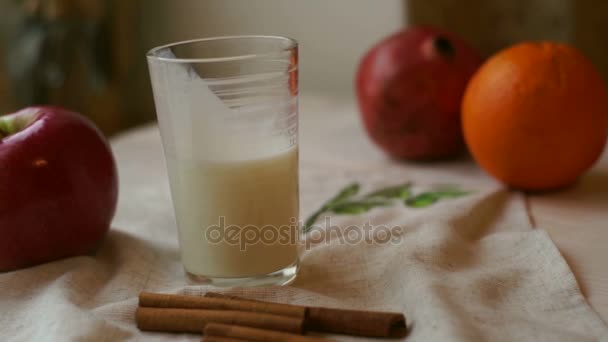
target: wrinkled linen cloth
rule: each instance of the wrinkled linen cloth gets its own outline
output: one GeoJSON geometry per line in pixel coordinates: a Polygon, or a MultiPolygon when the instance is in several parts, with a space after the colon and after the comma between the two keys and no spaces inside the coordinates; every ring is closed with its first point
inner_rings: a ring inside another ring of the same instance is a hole
{"type": "MultiPolygon", "coordinates": [[[[451,185],[467,191],[468,195],[442,200],[425,208],[410,208],[399,202],[358,215],[322,215],[304,245],[299,276],[290,286],[214,290],[261,300],[358,309],[401,311],[407,316],[409,330],[408,341],[595,341],[608,337],[608,329],[582,295],[572,273],[546,232],[532,228],[523,195],[509,191],[485,175],[469,160],[422,164],[397,162],[384,157],[364,135],[354,104],[325,98],[304,97],[300,111],[301,211],[303,220],[350,182],[360,182],[362,193],[385,186],[411,182],[413,191],[418,193],[442,185],[451,185]],[[365,222],[381,237],[370,242],[363,239],[365,222]]],[[[210,287],[189,283],[181,266],[173,211],[158,129],[153,125],[127,132],[113,141],[113,148],[118,162],[121,188],[119,206],[111,231],[102,246],[95,254],[67,259],[0,275],[0,340],[5,341],[199,341],[201,336],[186,334],[143,333],[135,327],[134,315],[140,290],[203,295],[210,287]]],[[[352,337],[334,335],[335,340],[360,340],[352,337]]]]}

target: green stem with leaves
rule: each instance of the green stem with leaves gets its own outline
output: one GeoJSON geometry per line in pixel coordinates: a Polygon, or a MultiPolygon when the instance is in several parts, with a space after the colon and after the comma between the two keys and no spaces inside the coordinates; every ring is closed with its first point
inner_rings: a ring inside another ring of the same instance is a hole
{"type": "Polygon", "coordinates": [[[329,212],[341,215],[356,215],[369,212],[372,208],[390,206],[396,200],[402,201],[405,206],[412,208],[425,208],[443,199],[455,198],[469,194],[469,192],[460,190],[454,187],[443,187],[433,191],[424,192],[414,195],[411,193],[411,183],[407,183],[383,188],[373,191],[363,196],[359,199],[354,198],[358,193],[360,189],[359,183],[352,183],[345,187],[335,196],[326,202],[305,221],[302,231],[304,234],[310,231],[315,223],[322,214],[329,212]]]}

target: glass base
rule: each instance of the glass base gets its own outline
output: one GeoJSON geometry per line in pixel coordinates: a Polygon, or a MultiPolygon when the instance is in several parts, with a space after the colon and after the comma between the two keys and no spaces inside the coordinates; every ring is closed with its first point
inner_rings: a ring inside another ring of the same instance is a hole
{"type": "Polygon", "coordinates": [[[200,275],[196,275],[186,271],[187,276],[192,284],[209,285],[219,287],[256,287],[254,286],[286,285],[292,282],[296,278],[299,267],[299,263],[298,261],[278,271],[273,272],[269,274],[250,277],[238,278],[225,278],[209,277],[200,275]]]}

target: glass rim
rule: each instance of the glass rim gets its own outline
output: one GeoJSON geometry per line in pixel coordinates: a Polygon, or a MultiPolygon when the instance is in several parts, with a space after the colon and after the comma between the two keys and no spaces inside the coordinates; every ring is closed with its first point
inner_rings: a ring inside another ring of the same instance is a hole
{"type": "Polygon", "coordinates": [[[215,62],[238,61],[274,56],[278,53],[285,52],[297,47],[299,43],[294,39],[286,36],[264,35],[233,35],[229,36],[221,36],[193,39],[180,41],[167,44],[152,48],[146,54],[146,58],[171,63],[208,63],[215,62]],[[178,46],[196,43],[205,42],[224,40],[247,39],[261,39],[279,40],[288,42],[287,46],[265,53],[256,53],[221,57],[199,58],[177,58],[157,56],[157,52],[178,46]]]}

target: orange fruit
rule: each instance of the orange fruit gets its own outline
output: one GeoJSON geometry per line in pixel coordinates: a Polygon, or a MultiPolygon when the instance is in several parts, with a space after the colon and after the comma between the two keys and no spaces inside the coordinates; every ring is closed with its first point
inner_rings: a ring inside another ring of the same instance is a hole
{"type": "Polygon", "coordinates": [[[465,140],[471,153],[480,166],[496,178],[513,187],[528,190],[543,190],[561,187],[572,183],[594,163],[602,153],[608,135],[608,93],[601,77],[590,61],[575,48],[569,45],[547,42],[524,42],[506,49],[494,55],[482,65],[470,81],[465,92],[462,105],[462,123],[465,140]]]}

